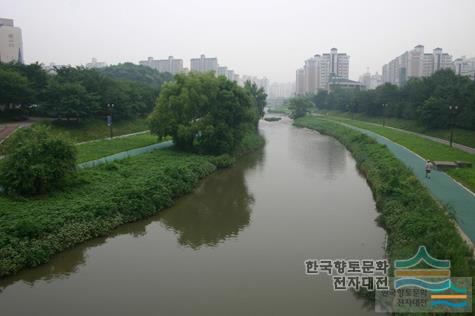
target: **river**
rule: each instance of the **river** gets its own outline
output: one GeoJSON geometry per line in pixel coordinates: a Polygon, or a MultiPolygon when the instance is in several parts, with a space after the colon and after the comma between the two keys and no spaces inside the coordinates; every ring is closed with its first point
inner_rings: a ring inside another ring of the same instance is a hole
{"type": "Polygon", "coordinates": [[[328,276],[306,276],[304,261],[308,258],[371,258],[378,259],[383,257],[384,231],[375,224],[376,211],[370,188],[357,170],[355,161],[344,147],[334,139],[306,129],[294,128],[287,117],[278,122],[261,122],[260,129],[266,140],[265,148],[239,159],[233,168],[220,171],[206,178],[193,193],[177,200],[174,206],[149,219],[118,227],[110,237],[93,239],[58,255],[50,263],[20,273],[0,281],[0,315],[289,315],[374,315],[374,311],[350,292],[333,292],[331,280],[328,276]]]}

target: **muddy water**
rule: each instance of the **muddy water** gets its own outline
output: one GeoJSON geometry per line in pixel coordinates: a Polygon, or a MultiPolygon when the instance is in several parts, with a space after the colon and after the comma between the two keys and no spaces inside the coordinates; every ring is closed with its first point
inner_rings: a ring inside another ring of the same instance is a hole
{"type": "Polygon", "coordinates": [[[308,258],[382,258],[384,233],[374,222],[377,215],[370,190],[363,177],[358,173],[353,159],[345,148],[335,140],[312,131],[294,128],[288,118],[278,122],[261,122],[261,131],[267,142],[264,149],[241,158],[232,169],[218,172],[204,180],[195,192],[178,200],[174,206],[149,219],[120,227],[111,236],[92,240],[58,255],[48,264],[0,281],[0,315],[278,315],[367,315],[375,313],[365,308],[364,303],[349,292],[333,293],[331,280],[325,276],[311,277],[304,274],[304,260],[308,258]]]}

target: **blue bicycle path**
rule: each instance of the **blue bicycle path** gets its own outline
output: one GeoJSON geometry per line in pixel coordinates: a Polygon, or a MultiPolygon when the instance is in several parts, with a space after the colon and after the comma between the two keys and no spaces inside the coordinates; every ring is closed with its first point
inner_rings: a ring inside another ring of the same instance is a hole
{"type": "Polygon", "coordinates": [[[419,180],[440,203],[450,206],[454,212],[457,222],[459,226],[468,238],[475,244],[475,194],[470,191],[457,182],[446,173],[435,170],[431,171],[431,179],[425,178],[425,160],[421,157],[405,147],[390,140],[385,137],[371,131],[350,125],[345,123],[339,122],[342,125],[359,131],[373,138],[379,143],[386,145],[390,152],[394,155],[408,167],[412,170],[415,175],[419,180]]]}

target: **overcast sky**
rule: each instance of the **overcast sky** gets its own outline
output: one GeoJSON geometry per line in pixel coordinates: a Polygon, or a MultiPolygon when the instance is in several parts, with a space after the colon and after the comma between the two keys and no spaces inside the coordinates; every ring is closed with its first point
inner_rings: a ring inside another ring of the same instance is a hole
{"type": "Polygon", "coordinates": [[[12,18],[23,33],[24,53],[26,62],[35,62],[79,65],[84,64],[94,57],[112,64],[129,61],[136,63],[149,56],[162,59],[170,55],[183,59],[185,66],[189,68],[189,59],[203,53],[211,57],[218,57],[219,64],[233,69],[240,74],[267,76],[271,81],[286,82],[295,80],[295,70],[303,64],[304,60],[318,53],[328,52],[333,46],[350,55],[350,78],[355,79],[369,67],[371,72],[381,72],[382,65],[394,57],[419,44],[425,45],[427,51],[439,46],[455,57],[465,56],[475,56],[475,0],[345,0],[334,1],[306,0],[197,0],[148,1],[138,0],[0,0],[0,17],[12,18]]]}

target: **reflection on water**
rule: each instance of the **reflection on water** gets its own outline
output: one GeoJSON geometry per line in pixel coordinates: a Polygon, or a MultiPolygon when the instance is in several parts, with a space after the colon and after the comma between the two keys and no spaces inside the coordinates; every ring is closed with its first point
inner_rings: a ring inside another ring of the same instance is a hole
{"type": "Polygon", "coordinates": [[[263,153],[261,149],[257,152],[243,157],[233,169],[220,171],[212,177],[205,179],[198,189],[192,194],[180,199],[173,208],[162,212],[159,220],[179,235],[178,240],[180,244],[197,250],[202,245],[214,246],[228,238],[237,236],[240,231],[249,225],[250,219],[251,207],[254,201],[253,196],[248,191],[245,179],[245,171],[251,168],[262,160],[263,153]]]}
{"type": "Polygon", "coordinates": [[[203,181],[194,193],[177,200],[174,206],[148,219],[119,227],[108,237],[91,240],[58,255],[51,262],[0,281],[0,315],[168,315],[374,315],[371,310],[349,292],[333,293],[329,277],[310,278],[304,274],[304,261],[308,258],[381,258],[384,232],[375,225],[376,212],[372,195],[364,179],[357,172],[355,162],[341,144],[333,139],[308,130],[294,128],[288,118],[278,122],[261,122],[261,131],[266,139],[266,145],[262,150],[239,159],[233,168],[217,172],[203,181]]]}
{"type": "Polygon", "coordinates": [[[216,172],[213,176],[203,180],[194,193],[178,199],[172,208],[164,210],[158,215],[136,222],[121,226],[113,231],[110,236],[93,239],[66,251],[58,255],[50,262],[33,269],[25,270],[18,274],[0,280],[0,292],[6,287],[18,281],[22,281],[32,286],[36,280],[46,281],[68,277],[71,274],[77,272],[79,267],[85,263],[87,250],[105,243],[108,239],[123,235],[135,237],[140,237],[146,234],[148,225],[153,222],[159,221],[164,224],[167,228],[176,232],[178,240],[181,245],[197,249],[203,245],[214,246],[227,238],[234,237],[249,224],[251,208],[253,197],[248,191],[245,181],[244,172],[263,162],[263,150],[259,150],[240,159],[233,168],[216,172]]]}
{"type": "Polygon", "coordinates": [[[313,174],[320,173],[325,175],[325,179],[334,180],[338,175],[343,173],[345,169],[347,157],[347,151],[343,146],[339,145],[336,139],[329,137],[311,137],[315,135],[316,131],[304,129],[304,130],[291,129],[289,136],[289,138],[294,140],[288,142],[289,153],[293,153],[292,159],[306,168],[308,172],[313,174]],[[305,135],[306,142],[301,142],[295,141],[295,138],[304,136],[301,135],[305,135]],[[315,155],[316,150],[326,154],[315,155]]]}

